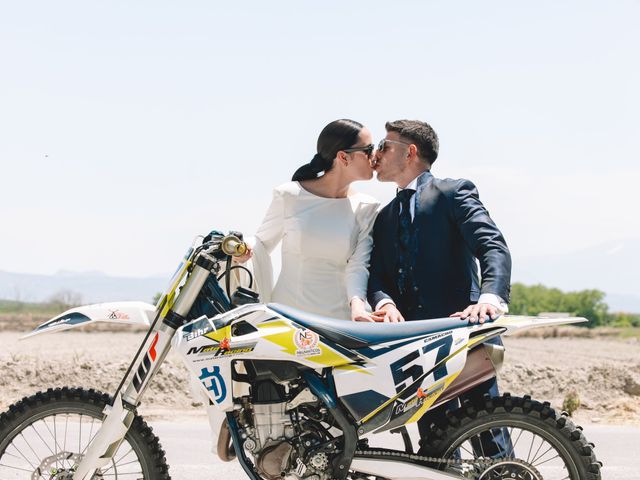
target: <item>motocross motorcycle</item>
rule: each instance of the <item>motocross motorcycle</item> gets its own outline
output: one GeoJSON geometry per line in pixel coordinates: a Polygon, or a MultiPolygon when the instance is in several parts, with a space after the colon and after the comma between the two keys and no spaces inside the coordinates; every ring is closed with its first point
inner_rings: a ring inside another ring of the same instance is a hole
{"type": "Polygon", "coordinates": [[[360,323],[321,317],[279,304],[261,304],[251,287],[230,288],[233,270],[244,267],[232,264],[231,257],[244,254],[246,247],[240,236],[213,232],[194,241],[156,307],[139,302],[108,303],[74,308],[37,327],[29,336],[65,330],[98,321],[149,325],[147,334],[113,396],[93,390],[65,387],[39,392],[10,406],[0,417],[0,479],[93,480],[170,480],[168,466],[158,439],[135,410],[170,349],[177,350],[208,399],[226,418],[219,432],[218,453],[223,461],[238,461],[249,478],[273,480],[385,479],[484,480],[600,479],[600,464],[581,430],[564,414],[527,396],[485,397],[481,403],[464,402],[456,409],[448,410],[442,422],[433,424],[416,452],[406,428],[434,408],[452,400],[495,375],[501,361],[501,350],[485,341],[526,328],[586,321],[580,318],[540,318],[505,316],[476,325],[454,317],[396,324],[360,323]],[[376,448],[368,444],[380,432],[386,432],[395,448],[376,448]]]}

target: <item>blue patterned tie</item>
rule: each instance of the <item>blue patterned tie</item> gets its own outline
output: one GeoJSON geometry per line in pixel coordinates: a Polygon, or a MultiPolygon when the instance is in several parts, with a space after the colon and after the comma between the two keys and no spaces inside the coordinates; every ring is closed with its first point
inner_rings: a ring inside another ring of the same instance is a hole
{"type": "Polygon", "coordinates": [[[411,198],[415,194],[415,190],[411,189],[402,189],[397,194],[397,199],[399,200],[401,207],[399,218],[398,235],[399,244],[398,259],[398,271],[397,284],[399,292],[403,296],[411,289],[412,285],[411,271],[413,227],[410,210],[411,198]]]}

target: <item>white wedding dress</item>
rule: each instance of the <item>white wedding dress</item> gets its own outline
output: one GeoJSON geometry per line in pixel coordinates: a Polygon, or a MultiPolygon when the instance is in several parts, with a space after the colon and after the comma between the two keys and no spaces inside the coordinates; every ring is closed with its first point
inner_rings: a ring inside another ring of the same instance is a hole
{"type": "MultiPolygon", "coordinates": [[[[246,238],[253,248],[253,256],[245,265],[253,272],[255,284],[253,288],[258,291],[262,303],[275,302],[299,308],[307,312],[346,320],[350,319],[350,302],[353,297],[366,298],[369,259],[372,246],[371,231],[380,203],[368,195],[356,193],[345,198],[337,199],[320,197],[307,191],[297,182],[289,182],[274,189],[273,198],[262,223],[253,239],[246,238]],[[273,287],[273,272],[270,255],[281,241],[282,268],[277,281],[273,287]]],[[[204,395],[201,400],[206,406],[212,433],[212,451],[217,452],[218,435],[225,413],[209,403],[198,384],[192,384],[194,395],[204,395]]],[[[247,285],[247,276],[237,268],[232,278],[232,285],[247,285]]]]}
{"type": "Polygon", "coordinates": [[[308,312],[341,319],[350,319],[350,302],[353,297],[366,298],[369,258],[372,246],[371,231],[380,203],[368,195],[357,193],[338,199],[321,197],[307,191],[297,182],[289,182],[274,189],[272,202],[253,240],[254,253],[252,261],[257,287],[262,302],[276,302],[302,309],[308,312]],[[270,254],[281,241],[282,265],[280,274],[274,288],[270,254]]]}

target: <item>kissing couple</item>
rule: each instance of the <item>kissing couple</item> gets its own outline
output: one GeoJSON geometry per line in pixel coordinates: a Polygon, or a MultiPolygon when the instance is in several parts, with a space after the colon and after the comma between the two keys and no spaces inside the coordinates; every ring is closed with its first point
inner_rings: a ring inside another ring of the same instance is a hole
{"type": "MultiPolygon", "coordinates": [[[[385,123],[386,135],[375,147],[370,131],[359,122],[343,119],[330,122],[320,133],[315,156],[293,174],[292,181],[275,188],[272,201],[248,251],[239,261],[246,262],[250,259],[262,303],[275,302],[324,316],[363,322],[397,322],[453,316],[472,322],[481,322],[507,312],[510,288],[511,258],[504,238],[480,200],[477,189],[470,180],[438,179],[430,172],[440,150],[437,134],[427,122],[414,120],[398,120],[385,123]],[[394,182],[398,189],[396,198],[381,209],[377,199],[353,190],[352,182],[372,179],[374,170],[380,182],[394,182]],[[270,255],[280,241],[282,254],[281,272],[274,287],[270,255]]],[[[429,411],[417,422],[421,437],[426,439],[430,423],[444,418],[447,409],[457,408],[457,399],[429,411]]],[[[495,376],[467,392],[459,399],[480,400],[485,394],[499,396],[495,376]]],[[[480,439],[486,451],[506,451],[509,435],[501,434],[491,439],[480,439]]],[[[487,341],[502,346],[500,337],[487,341]]]]}
{"type": "Polygon", "coordinates": [[[370,131],[358,122],[342,118],[330,123],[320,132],[315,156],[293,174],[292,181],[275,188],[272,201],[247,254],[237,260],[245,263],[250,257],[261,301],[275,302],[327,317],[369,322],[393,322],[454,316],[482,322],[488,314],[493,318],[507,311],[510,286],[511,258],[504,238],[480,201],[476,187],[468,180],[437,179],[430,171],[438,156],[439,144],[437,135],[428,123],[414,120],[400,120],[385,123],[386,135],[375,148],[370,131]],[[352,182],[372,179],[375,170],[378,181],[397,183],[397,197],[380,210],[377,199],[353,190],[352,182]],[[282,268],[274,288],[269,255],[281,241],[282,268]],[[476,258],[482,274],[479,278],[476,258]],[[367,310],[367,299],[373,310],[367,310]]]}

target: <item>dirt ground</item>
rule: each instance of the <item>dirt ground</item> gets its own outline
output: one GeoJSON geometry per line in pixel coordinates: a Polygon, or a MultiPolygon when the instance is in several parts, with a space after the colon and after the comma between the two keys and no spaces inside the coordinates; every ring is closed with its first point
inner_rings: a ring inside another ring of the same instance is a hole
{"type": "MultiPolygon", "coordinates": [[[[578,422],[640,425],[640,342],[636,339],[581,338],[560,336],[552,338],[510,337],[504,339],[507,350],[504,366],[499,375],[500,390],[517,395],[530,394],[534,399],[550,401],[554,407],[560,409],[567,393],[574,391],[582,404],[574,415],[578,422]]],[[[92,387],[112,394],[144,336],[144,332],[131,332],[77,331],[39,336],[26,340],[18,340],[25,333],[5,328],[0,330],[0,411],[4,411],[9,405],[22,397],[50,387],[69,386],[92,387]]],[[[168,419],[181,415],[201,414],[202,406],[191,397],[187,372],[180,359],[171,352],[139,409],[142,415],[168,419]]]]}

